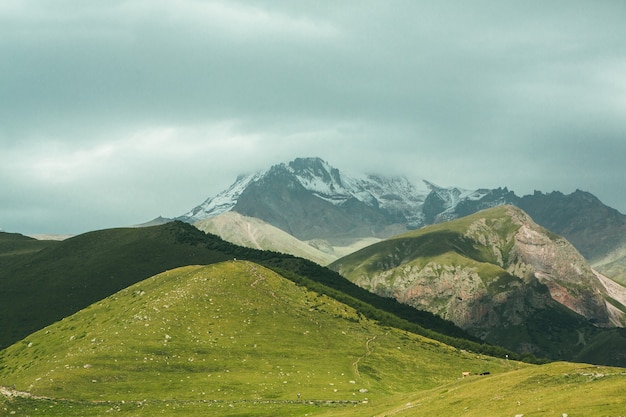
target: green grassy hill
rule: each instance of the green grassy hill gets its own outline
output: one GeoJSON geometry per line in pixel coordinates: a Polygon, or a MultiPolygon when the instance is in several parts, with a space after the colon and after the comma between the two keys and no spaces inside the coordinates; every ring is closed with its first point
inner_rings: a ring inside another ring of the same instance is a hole
{"type": "Polygon", "coordinates": [[[298,415],[363,407],[367,410],[390,396],[425,390],[456,381],[466,371],[475,374],[488,371],[493,375],[528,365],[462,351],[399,329],[379,325],[346,305],[307,289],[257,264],[244,261],[228,261],[208,266],[190,266],[168,271],[133,285],[29,336],[0,352],[0,385],[33,397],[2,400],[6,411],[27,411],[28,415],[99,415],[118,408],[136,415],[152,415],[178,406],[182,415],[204,415],[223,407],[237,415],[298,415]]]}
{"type": "Polygon", "coordinates": [[[110,229],[87,233],[55,244],[51,247],[15,261],[9,267],[0,269],[0,329],[0,348],[6,347],[30,334],[120,290],[160,272],[182,266],[196,264],[211,264],[235,258],[251,260],[278,271],[292,280],[321,293],[327,294],[357,308],[364,314],[384,323],[422,334],[459,347],[470,347],[475,351],[504,355],[505,351],[471,342],[472,337],[451,323],[433,315],[376,295],[355,285],[338,274],[312,262],[289,255],[240,247],[224,241],[216,236],[207,234],[186,223],[174,222],[155,227],[110,229]]]}
{"type": "Polygon", "coordinates": [[[189,266],[167,271],[133,285],[31,335],[0,353],[0,415],[83,417],[113,415],[136,416],[348,416],[501,415],[579,415],[618,416],[623,412],[626,383],[626,369],[567,363],[533,365],[471,353],[367,319],[351,307],[299,285],[262,266],[248,261],[228,261],[208,266],[189,266]]]}
{"type": "Polygon", "coordinates": [[[183,243],[186,229],[177,224],[168,224],[159,227],[143,228],[111,229],[87,233],[61,242],[38,243],[48,247],[17,256],[8,251],[4,252],[11,260],[0,271],[0,329],[0,349],[53,322],[61,319],[103,298],[132,284],[162,271],[183,265],[209,263],[228,259],[233,257],[216,250],[200,249],[196,245],[183,243]]]}

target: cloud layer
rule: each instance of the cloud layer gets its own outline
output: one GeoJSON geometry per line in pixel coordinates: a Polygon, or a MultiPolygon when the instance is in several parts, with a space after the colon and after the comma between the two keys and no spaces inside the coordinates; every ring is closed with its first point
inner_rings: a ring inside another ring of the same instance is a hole
{"type": "Polygon", "coordinates": [[[626,213],[624,156],[626,152],[626,32],[624,3],[574,1],[534,2],[372,1],[354,2],[102,0],[82,1],[7,0],[0,5],[0,228],[25,233],[71,233],[142,222],[159,215],[177,216],[229,185],[239,175],[299,156],[321,156],[338,167],[354,171],[404,175],[467,188],[507,186],[522,195],[536,190],[571,192],[578,188],[590,191],[610,205],[626,213]]]}

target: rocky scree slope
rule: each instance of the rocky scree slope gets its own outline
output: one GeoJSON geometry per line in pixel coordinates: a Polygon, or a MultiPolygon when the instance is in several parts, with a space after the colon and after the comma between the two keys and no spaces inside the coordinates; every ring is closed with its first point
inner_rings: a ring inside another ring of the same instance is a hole
{"type": "Polygon", "coordinates": [[[573,194],[565,195],[559,192],[554,192],[545,194],[538,192],[520,198],[515,204],[529,214],[535,221],[553,232],[563,236],[576,247],[595,269],[626,286],[626,216],[618,211],[603,204],[598,198],[587,192],[576,190],[573,194]]]}

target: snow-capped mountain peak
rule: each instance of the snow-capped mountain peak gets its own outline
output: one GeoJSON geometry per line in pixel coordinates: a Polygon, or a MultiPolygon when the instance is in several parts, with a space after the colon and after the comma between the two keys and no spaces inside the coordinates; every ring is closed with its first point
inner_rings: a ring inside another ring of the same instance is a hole
{"type": "Polygon", "coordinates": [[[344,175],[339,170],[331,166],[325,161],[319,158],[298,158],[286,165],[283,165],[305,189],[312,192],[319,197],[334,204],[340,204],[344,202],[352,196],[351,191],[345,187],[343,179],[344,175]]]}
{"type": "Polygon", "coordinates": [[[464,211],[476,206],[492,206],[499,203],[491,199],[493,190],[467,190],[456,187],[442,187],[424,179],[425,188],[418,188],[405,177],[390,177],[379,175],[353,175],[339,170],[320,158],[308,158],[297,158],[290,162],[277,164],[267,170],[239,177],[231,186],[178,218],[185,221],[194,222],[233,210],[249,216],[257,216],[270,223],[274,221],[286,230],[299,228],[297,216],[308,216],[307,221],[311,228],[315,228],[315,222],[322,229],[330,226],[321,226],[325,213],[334,212],[328,218],[334,221],[364,222],[377,230],[396,223],[410,229],[459,216],[457,211],[461,205],[464,211]],[[329,203],[333,208],[322,208],[329,203]]]}

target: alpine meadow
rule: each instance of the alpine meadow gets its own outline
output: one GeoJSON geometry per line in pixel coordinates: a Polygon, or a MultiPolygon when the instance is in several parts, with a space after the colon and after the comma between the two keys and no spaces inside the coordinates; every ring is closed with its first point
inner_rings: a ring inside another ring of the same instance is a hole
{"type": "Polygon", "coordinates": [[[0,417],[442,417],[626,417],[626,45],[626,1],[552,0],[548,2],[427,0],[306,1],[270,0],[0,0],[0,417]]]}

